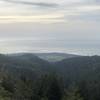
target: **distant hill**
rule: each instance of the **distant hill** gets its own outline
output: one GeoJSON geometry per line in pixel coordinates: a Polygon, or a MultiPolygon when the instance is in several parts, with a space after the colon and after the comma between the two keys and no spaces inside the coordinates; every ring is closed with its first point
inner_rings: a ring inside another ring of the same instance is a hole
{"type": "Polygon", "coordinates": [[[73,57],[78,57],[78,55],[71,54],[61,53],[36,53],[34,54],[42,59],[46,60],[50,62],[55,62],[60,61],[64,59],[75,58],[73,57]]]}
{"type": "Polygon", "coordinates": [[[16,76],[16,77],[21,75],[22,74],[26,75],[27,76],[36,77],[36,75],[42,75],[40,74],[45,73],[51,70],[50,67],[51,69],[49,62],[45,61],[46,60],[41,59],[35,55],[33,54],[28,53],[25,53],[21,54],[17,54],[5,55],[1,54],[0,57],[0,72],[11,74],[16,76]]]}
{"type": "MultiPolygon", "coordinates": [[[[45,94],[47,96],[45,93],[48,93],[49,86],[51,87],[50,91],[51,95],[53,93],[55,94],[54,90],[58,91],[59,89],[52,88],[52,86],[57,87],[60,85],[63,89],[64,86],[62,93],[70,88],[76,91],[77,92],[75,88],[79,89],[78,93],[79,92],[85,99],[84,100],[100,100],[100,56],[79,56],[67,54],[60,54],[56,53],[46,54],[48,53],[41,54],[21,53],[20,54],[16,54],[6,55],[0,54],[0,82],[2,82],[2,83],[1,87],[3,87],[3,91],[4,90],[10,89],[10,91],[12,87],[13,91],[17,91],[14,89],[18,89],[18,92],[11,92],[14,96],[14,99],[5,99],[8,100],[24,100],[26,99],[15,99],[16,97],[16,95],[20,98],[19,94],[20,92],[22,97],[24,92],[25,93],[24,96],[26,97],[27,93],[30,98],[30,95],[36,93],[34,98],[37,96],[38,97],[40,97],[40,94],[42,94],[41,97],[45,94]],[[47,58],[45,58],[46,60],[40,58],[42,57],[46,57],[45,56],[54,58],[57,57],[56,60],[52,61],[54,63],[52,63],[48,60],[47,62],[47,58]],[[56,85],[55,84],[56,82],[60,84],[56,85]],[[55,89],[52,91],[51,93],[51,89],[55,89]],[[62,59],[59,57],[63,57],[63,59],[62,59]],[[59,61],[58,58],[60,58],[61,59],[59,61]],[[53,79],[54,77],[55,81],[51,79],[53,79]],[[9,86],[11,88],[6,88],[9,86]],[[64,58],[65,56],[65,60],[64,58]],[[5,83],[6,81],[6,85],[5,83]],[[28,89],[27,87],[28,85],[28,89]]],[[[41,99],[33,99],[29,99],[26,100],[39,100],[41,99]]],[[[0,94],[1,93],[5,93],[4,92],[5,91],[1,92],[2,90],[2,89],[0,90],[0,94]]],[[[82,100],[84,99],[75,99],[78,100],[82,100]]],[[[6,91],[5,94],[8,93],[6,91]]],[[[72,95],[73,97],[73,93],[72,91],[72,95]]],[[[60,92],[62,90],[61,88],[60,92]]],[[[3,99],[1,100],[6,100],[4,99],[3,99]]],[[[44,100],[45,99],[43,99],[40,100],[44,100]]],[[[66,99],[65,99],[63,100],[68,100],[66,99]]]]}
{"type": "Polygon", "coordinates": [[[0,71],[4,72],[11,73],[18,76],[18,75],[22,74],[27,75],[27,76],[31,74],[32,77],[32,75],[34,76],[44,74],[50,72],[55,72],[60,75],[65,77],[63,78],[67,79],[70,78],[72,80],[78,80],[76,81],[83,79],[88,78],[86,79],[91,78],[93,79],[93,77],[96,78],[96,76],[100,75],[100,56],[82,56],[70,55],[70,53],[68,58],[67,54],[50,53],[44,53],[39,54],[21,53],[22,54],[5,55],[0,55],[0,71]],[[61,59],[57,61],[52,61],[53,63],[48,62],[46,58],[45,58],[46,60],[39,58],[39,56],[50,56],[55,58],[56,57],[63,57],[62,61],[61,59]],[[65,56],[65,60],[64,58],[65,56]]]}
{"type": "Polygon", "coordinates": [[[57,71],[60,75],[64,76],[65,79],[67,79],[67,78],[73,81],[89,80],[94,80],[99,78],[100,74],[100,56],[82,56],[84,57],[80,56],[82,57],[78,57],[67,59],[65,59],[61,61],[55,63],[55,67],[57,71]]]}

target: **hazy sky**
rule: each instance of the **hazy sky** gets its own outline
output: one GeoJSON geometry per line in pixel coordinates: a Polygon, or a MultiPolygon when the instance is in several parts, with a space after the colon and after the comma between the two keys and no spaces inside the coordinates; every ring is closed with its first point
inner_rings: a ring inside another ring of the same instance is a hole
{"type": "Polygon", "coordinates": [[[55,51],[59,52],[63,52],[81,54],[100,54],[100,46],[99,48],[100,42],[100,0],[0,0],[0,52],[3,53],[20,52],[24,51],[29,52],[55,52],[55,51]]]}

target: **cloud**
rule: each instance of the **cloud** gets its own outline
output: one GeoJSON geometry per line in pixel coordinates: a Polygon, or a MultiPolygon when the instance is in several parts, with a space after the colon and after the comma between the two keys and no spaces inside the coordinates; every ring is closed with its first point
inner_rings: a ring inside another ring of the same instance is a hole
{"type": "Polygon", "coordinates": [[[51,3],[41,2],[35,2],[23,1],[19,0],[21,1],[13,0],[2,0],[5,1],[9,3],[19,4],[26,5],[34,6],[43,7],[48,7],[52,8],[53,7],[57,7],[59,5],[55,3],[51,3]]]}
{"type": "Polygon", "coordinates": [[[0,23],[6,23],[19,22],[37,22],[42,23],[40,22],[45,23],[51,23],[64,22],[63,17],[65,16],[62,14],[49,14],[47,15],[37,15],[33,16],[35,15],[29,16],[18,16],[20,15],[14,16],[16,15],[12,16],[0,16],[0,23]]]}
{"type": "Polygon", "coordinates": [[[99,22],[100,18],[99,19],[100,14],[99,13],[100,9],[99,2],[98,4],[96,3],[100,1],[98,0],[60,0],[62,1],[56,0],[52,0],[54,1],[48,0],[38,0],[40,1],[35,0],[31,1],[33,0],[1,0],[3,3],[0,12],[0,22],[40,22],[44,23],[44,22],[48,23],[57,22],[63,22],[65,23],[71,21],[69,22],[81,20],[88,21],[86,20],[93,21],[98,20],[99,22]],[[56,19],[55,17],[55,13],[58,17],[56,19]],[[47,16],[48,14],[48,19],[46,16],[45,18],[45,14],[47,16]],[[47,8],[51,8],[49,9],[45,9],[47,8]],[[56,8],[55,9],[51,9],[52,8],[56,8]],[[60,16],[58,15],[62,15],[62,17],[60,16]],[[28,6],[23,6],[26,5],[28,6]],[[35,8],[33,7],[36,6],[35,8]],[[43,18],[40,17],[42,16],[43,18]],[[11,18],[8,18],[9,17],[11,18]]]}

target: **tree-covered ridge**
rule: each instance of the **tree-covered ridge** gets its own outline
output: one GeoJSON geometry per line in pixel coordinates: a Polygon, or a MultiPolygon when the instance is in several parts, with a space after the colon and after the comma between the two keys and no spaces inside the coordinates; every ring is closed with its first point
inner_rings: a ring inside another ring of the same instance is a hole
{"type": "Polygon", "coordinates": [[[15,55],[11,56],[7,55],[0,55],[0,100],[100,100],[100,56],[81,56],[73,58],[68,58],[58,62],[52,63],[51,63],[40,58],[33,54],[24,54],[15,56],[15,55]]]}

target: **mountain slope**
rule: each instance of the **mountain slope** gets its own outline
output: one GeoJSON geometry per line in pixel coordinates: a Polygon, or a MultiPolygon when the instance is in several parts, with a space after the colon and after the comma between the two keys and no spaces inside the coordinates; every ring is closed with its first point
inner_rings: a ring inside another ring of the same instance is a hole
{"type": "Polygon", "coordinates": [[[72,81],[78,81],[86,79],[91,79],[95,78],[93,79],[99,78],[100,68],[100,56],[91,56],[93,57],[87,56],[83,56],[82,58],[82,56],[70,58],[69,59],[67,58],[61,61],[53,63],[49,63],[49,62],[42,59],[41,59],[35,55],[34,54],[24,53],[26,54],[15,55],[11,55],[7,56],[3,55],[0,55],[0,70],[4,72],[4,73],[7,72],[17,75],[21,74],[22,73],[29,73],[34,74],[30,76],[35,76],[35,77],[39,75],[43,75],[42,74],[55,72],[57,74],[61,76],[63,76],[64,80],[70,79],[72,81]]]}
{"type": "Polygon", "coordinates": [[[55,63],[55,65],[57,72],[64,76],[66,78],[68,78],[74,81],[78,81],[85,80],[95,79],[99,78],[100,74],[100,56],[91,56],[93,57],[87,56],[83,56],[85,57],[78,57],[69,59],[65,59],[59,62],[55,63]]]}
{"type": "Polygon", "coordinates": [[[9,74],[11,74],[17,76],[23,74],[27,75],[25,76],[32,75],[30,76],[34,76],[38,75],[36,76],[49,72],[47,71],[51,71],[51,67],[49,66],[51,66],[47,61],[43,60],[36,56],[32,54],[30,54],[26,53],[28,54],[14,55],[0,55],[0,72],[1,70],[3,74],[3,71],[5,74],[5,72],[9,74]]]}

